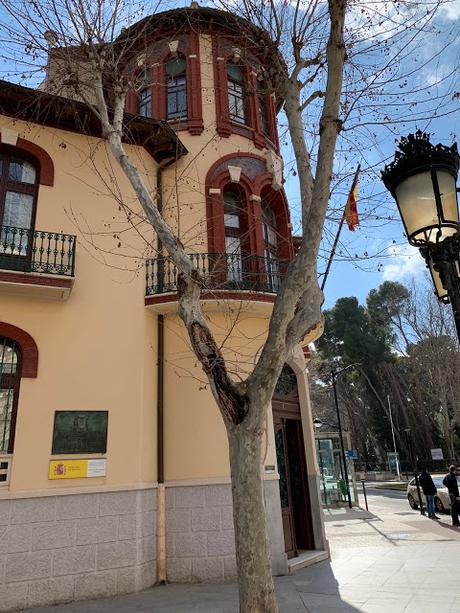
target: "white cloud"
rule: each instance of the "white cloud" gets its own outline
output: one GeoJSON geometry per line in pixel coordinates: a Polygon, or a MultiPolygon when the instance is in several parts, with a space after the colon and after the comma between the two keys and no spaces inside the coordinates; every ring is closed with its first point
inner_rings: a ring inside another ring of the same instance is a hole
{"type": "Polygon", "coordinates": [[[455,21],[460,18],[460,0],[451,0],[442,4],[439,9],[442,16],[449,20],[455,21]]]}
{"type": "Polygon", "coordinates": [[[440,82],[444,79],[448,77],[452,72],[451,66],[447,64],[442,64],[436,67],[426,70],[426,81],[429,86],[434,86],[441,83],[440,82]]]}
{"type": "Polygon", "coordinates": [[[382,267],[383,279],[386,280],[403,282],[424,272],[425,268],[425,263],[417,248],[407,245],[391,245],[387,248],[391,259],[390,262],[382,267]]]}

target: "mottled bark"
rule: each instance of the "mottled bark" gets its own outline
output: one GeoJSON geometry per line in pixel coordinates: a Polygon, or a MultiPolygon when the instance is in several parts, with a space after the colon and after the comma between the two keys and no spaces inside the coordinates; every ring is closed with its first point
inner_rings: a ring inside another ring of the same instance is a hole
{"type": "MultiPolygon", "coordinates": [[[[278,613],[279,609],[277,604],[271,571],[270,548],[267,533],[263,491],[263,481],[261,471],[261,444],[263,429],[256,424],[252,424],[250,419],[236,426],[227,427],[229,446],[232,486],[236,554],[239,590],[240,613],[278,613]]],[[[264,413],[265,407],[251,407],[256,414],[264,413]]]]}

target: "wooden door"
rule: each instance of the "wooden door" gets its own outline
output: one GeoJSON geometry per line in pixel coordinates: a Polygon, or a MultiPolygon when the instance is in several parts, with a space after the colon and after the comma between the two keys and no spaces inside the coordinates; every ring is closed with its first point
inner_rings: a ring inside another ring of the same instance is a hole
{"type": "Polygon", "coordinates": [[[290,469],[289,473],[290,487],[292,494],[293,515],[297,548],[299,550],[311,550],[315,549],[311,512],[311,503],[308,482],[308,478],[306,466],[302,425],[300,419],[294,420],[288,419],[286,422],[286,427],[290,469]]]}
{"type": "Polygon", "coordinates": [[[277,461],[280,478],[279,482],[283,528],[285,543],[285,551],[288,558],[296,557],[297,553],[294,517],[293,494],[291,488],[289,454],[287,442],[285,419],[279,418],[274,418],[275,438],[277,461]]]}
{"type": "Polygon", "coordinates": [[[300,405],[295,375],[289,367],[285,367],[274,395],[272,401],[278,471],[280,476],[280,492],[285,549],[288,558],[296,556],[300,550],[313,550],[315,546],[312,522],[310,497],[301,418],[300,405]]]}

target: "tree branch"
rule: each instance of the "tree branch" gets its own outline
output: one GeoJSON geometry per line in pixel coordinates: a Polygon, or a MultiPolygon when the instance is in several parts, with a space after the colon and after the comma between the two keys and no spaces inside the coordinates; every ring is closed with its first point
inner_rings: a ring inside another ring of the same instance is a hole
{"type": "Polygon", "coordinates": [[[320,90],[318,90],[314,92],[301,104],[300,109],[302,113],[308,105],[315,100],[315,99],[324,97],[324,92],[320,90]]]}

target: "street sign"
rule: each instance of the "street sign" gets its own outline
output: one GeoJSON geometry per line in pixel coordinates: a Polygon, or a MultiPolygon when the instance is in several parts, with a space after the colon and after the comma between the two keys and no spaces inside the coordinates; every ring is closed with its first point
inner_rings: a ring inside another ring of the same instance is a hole
{"type": "Polygon", "coordinates": [[[443,454],[443,452],[441,448],[433,448],[435,449],[431,449],[431,455],[433,460],[442,460],[444,459],[443,454]]]}
{"type": "Polygon", "coordinates": [[[350,460],[357,460],[358,458],[358,451],[355,449],[350,449],[345,451],[346,458],[350,460]]]}

